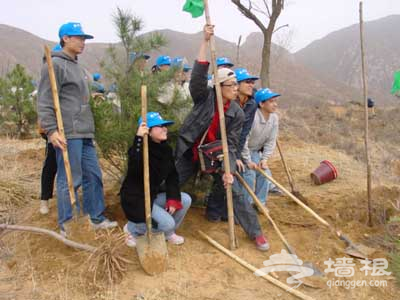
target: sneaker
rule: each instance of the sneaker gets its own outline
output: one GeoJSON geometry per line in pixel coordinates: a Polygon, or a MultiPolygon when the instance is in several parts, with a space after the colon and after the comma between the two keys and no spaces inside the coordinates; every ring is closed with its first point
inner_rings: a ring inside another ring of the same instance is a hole
{"type": "Polygon", "coordinates": [[[269,190],[269,194],[276,196],[282,196],[285,194],[277,187],[276,187],[271,190],[269,190]]]}
{"type": "Polygon", "coordinates": [[[184,243],[184,238],[181,236],[178,235],[174,233],[172,235],[166,238],[166,240],[170,243],[175,245],[179,245],[184,243]]]}
{"type": "Polygon", "coordinates": [[[48,200],[41,200],[40,203],[40,208],[39,210],[42,215],[45,215],[49,213],[48,200]]]}
{"type": "Polygon", "coordinates": [[[109,219],[105,218],[102,222],[98,223],[94,223],[91,219],[90,222],[90,223],[92,227],[94,230],[105,229],[109,229],[114,228],[118,226],[118,223],[115,221],[110,221],[109,219]]]}
{"type": "Polygon", "coordinates": [[[268,241],[263,234],[260,235],[255,238],[255,240],[257,249],[261,251],[268,251],[270,247],[268,241]]]}
{"type": "Polygon", "coordinates": [[[136,239],[129,231],[126,224],[123,229],[123,230],[126,235],[125,242],[128,247],[132,247],[132,248],[136,247],[136,239]]]}
{"type": "Polygon", "coordinates": [[[71,230],[70,226],[72,221],[70,220],[68,221],[63,223],[60,227],[60,235],[64,237],[65,238],[70,238],[71,236],[71,230]]]}

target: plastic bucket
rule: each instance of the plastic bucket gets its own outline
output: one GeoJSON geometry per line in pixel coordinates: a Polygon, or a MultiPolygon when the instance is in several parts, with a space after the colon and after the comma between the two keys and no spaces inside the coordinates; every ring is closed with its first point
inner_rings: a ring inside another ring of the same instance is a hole
{"type": "Polygon", "coordinates": [[[326,183],[333,180],[337,178],[338,174],[337,170],[332,163],[327,160],[323,160],[320,164],[318,168],[316,169],[310,174],[311,178],[316,185],[320,185],[324,183],[326,183]]]}

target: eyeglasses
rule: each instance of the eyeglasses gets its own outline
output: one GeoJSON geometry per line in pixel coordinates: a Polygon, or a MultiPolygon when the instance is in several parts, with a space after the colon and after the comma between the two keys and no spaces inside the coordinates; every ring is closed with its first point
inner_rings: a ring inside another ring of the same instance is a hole
{"type": "Polygon", "coordinates": [[[238,83],[236,82],[228,84],[221,84],[221,86],[232,87],[230,88],[234,87],[237,87],[238,85],[238,83]]]}

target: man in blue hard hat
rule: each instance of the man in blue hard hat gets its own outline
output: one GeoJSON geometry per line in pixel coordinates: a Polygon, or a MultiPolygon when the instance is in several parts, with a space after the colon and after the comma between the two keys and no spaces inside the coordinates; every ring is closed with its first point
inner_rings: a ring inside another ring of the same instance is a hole
{"type": "MultiPolygon", "coordinates": [[[[247,167],[243,175],[245,180],[249,186],[254,188],[254,191],[260,201],[266,206],[270,182],[263,177],[255,168],[257,166],[261,168],[267,173],[271,175],[268,165],[268,160],[271,156],[276,146],[276,142],[279,128],[279,118],[276,113],[278,105],[276,99],[281,95],[266,88],[262,88],[255,93],[255,101],[258,105],[250,131],[246,139],[243,149],[241,153],[242,159],[245,163],[247,167]]],[[[252,204],[252,197],[243,189],[247,199],[252,204]]]]}
{"type": "MultiPolygon", "coordinates": [[[[38,96],[38,115],[40,124],[49,140],[56,149],[57,167],[57,180],[58,222],[61,234],[66,237],[71,233],[69,223],[73,216],[62,152],[65,148],[68,152],[76,199],[78,199],[77,191],[82,184],[83,192],[83,212],[89,214],[91,224],[93,229],[103,229],[116,227],[118,223],[109,221],[103,214],[105,209],[102,176],[94,144],[94,121],[89,102],[90,97],[89,78],[79,65],[77,59],[78,55],[82,53],[87,39],[92,39],[93,35],[85,34],[80,23],[71,22],[61,25],[59,31],[60,44],[63,49],[58,52],[52,52],[54,70],[58,88],[60,106],[62,113],[65,138],[60,134],[56,119],[47,64],[42,67],[38,96]]],[[[78,200],[76,204],[79,213],[80,207],[78,200]]]]}
{"type": "Polygon", "coordinates": [[[165,55],[161,55],[156,59],[156,63],[152,68],[152,72],[155,73],[160,71],[164,71],[169,70],[172,61],[171,60],[170,56],[165,55]]]}
{"type": "Polygon", "coordinates": [[[150,58],[150,55],[147,54],[142,52],[130,52],[129,55],[129,59],[131,64],[134,64],[139,71],[143,72],[145,68],[147,62],[150,58]]]}

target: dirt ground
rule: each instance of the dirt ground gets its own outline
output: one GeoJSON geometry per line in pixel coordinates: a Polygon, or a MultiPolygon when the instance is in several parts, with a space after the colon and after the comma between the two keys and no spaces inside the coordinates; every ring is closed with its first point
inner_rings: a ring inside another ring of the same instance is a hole
{"type": "MultiPolygon", "coordinates": [[[[145,274],[138,261],[136,251],[124,246],[121,250],[124,256],[131,260],[127,272],[121,281],[112,285],[101,283],[95,286],[88,268],[88,254],[68,247],[53,238],[43,235],[11,231],[0,232],[0,299],[118,299],[125,300],[150,299],[296,299],[285,291],[256,276],[214,248],[196,232],[200,229],[224,246],[228,247],[227,223],[210,223],[204,220],[204,208],[192,207],[178,233],[187,238],[183,246],[168,245],[169,267],[165,273],[152,277],[145,274]]],[[[310,144],[292,138],[281,141],[282,147],[299,189],[312,208],[330,223],[343,231],[355,242],[364,244],[377,250],[370,258],[386,258],[386,250],[379,241],[385,238],[384,222],[399,212],[394,211],[391,203],[400,199],[400,186],[386,186],[383,178],[378,186],[373,186],[374,227],[367,227],[366,170],[365,166],[344,153],[322,146],[310,144]],[[312,184],[309,174],[325,159],[329,160],[338,168],[339,176],[335,181],[319,186],[312,184]]],[[[38,213],[39,202],[40,170],[44,155],[44,141],[39,139],[20,141],[1,139],[0,144],[0,213],[13,206],[12,216],[8,218],[17,224],[37,226],[57,231],[57,213],[55,200],[50,200],[50,214],[44,217],[38,213]]],[[[313,261],[322,271],[328,267],[323,261],[345,257],[345,245],[288,197],[270,196],[268,205],[271,215],[289,242],[303,261],[313,261]]],[[[386,287],[357,287],[353,289],[342,287],[329,287],[323,282],[323,288],[315,289],[302,285],[298,290],[315,299],[398,299],[399,292],[393,276],[366,276],[359,270],[363,265],[355,258],[355,275],[344,280],[386,280],[386,287]]],[[[262,226],[270,241],[271,248],[266,254],[258,251],[239,226],[235,228],[240,247],[233,253],[260,269],[271,254],[279,254],[284,247],[272,227],[264,217],[259,215],[262,226]]],[[[116,185],[105,175],[104,179],[106,190],[107,214],[118,221],[121,228],[126,222],[119,204],[116,185]]],[[[98,235],[91,231],[87,223],[83,221],[75,223],[73,230],[74,240],[96,246],[101,242],[98,235]]],[[[274,156],[270,166],[275,179],[288,187],[285,173],[278,156],[274,156]]],[[[279,272],[279,281],[286,283],[287,274],[279,272]]],[[[324,281],[341,279],[329,273],[324,281]]]]}

